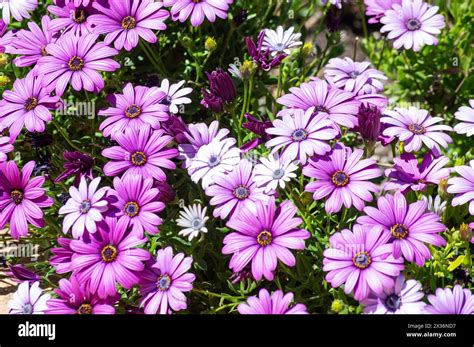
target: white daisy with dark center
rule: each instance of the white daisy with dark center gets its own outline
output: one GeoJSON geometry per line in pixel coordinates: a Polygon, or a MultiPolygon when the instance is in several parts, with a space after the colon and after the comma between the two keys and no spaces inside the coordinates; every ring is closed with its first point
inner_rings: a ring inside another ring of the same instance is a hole
{"type": "Polygon", "coordinates": [[[206,214],[207,212],[207,207],[203,207],[199,204],[195,204],[188,206],[184,206],[182,211],[180,213],[180,218],[177,219],[177,225],[184,228],[178,234],[187,237],[189,241],[196,237],[201,233],[207,233],[208,229],[204,226],[209,218],[206,214]]]}

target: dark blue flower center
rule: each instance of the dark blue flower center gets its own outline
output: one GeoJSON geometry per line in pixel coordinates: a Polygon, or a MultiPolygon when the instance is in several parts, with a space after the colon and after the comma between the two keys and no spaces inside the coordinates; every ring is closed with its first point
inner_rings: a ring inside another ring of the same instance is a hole
{"type": "Polygon", "coordinates": [[[244,185],[240,185],[236,187],[235,187],[233,191],[233,195],[238,199],[242,200],[248,198],[249,194],[250,196],[250,191],[248,186],[244,185]]]}
{"type": "Polygon", "coordinates": [[[283,169],[279,168],[279,169],[274,170],[272,174],[272,178],[275,179],[280,179],[284,176],[285,172],[283,169]]]}
{"type": "Polygon", "coordinates": [[[219,157],[215,155],[211,155],[211,157],[209,159],[208,163],[210,167],[214,167],[218,165],[220,162],[220,161],[219,157]]]}
{"type": "Polygon", "coordinates": [[[79,211],[83,214],[84,214],[88,213],[91,208],[91,202],[88,200],[84,200],[86,201],[81,202],[79,207],[79,211]]]}
{"type": "Polygon", "coordinates": [[[407,227],[405,225],[401,224],[396,224],[392,226],[391,229],[392,236],[396,238],[397,239],[405,239],[408,235],[409,231],[407,227]]]}
{"type": "Polygon", "coordinates": [[[167,106],[171,104],[172,100],[171,96],[167,95],[160,103],[164,105],[168,105],[167,106]]]}
{"type": "Polygon", "coordinates": [[[258,244],[264,247],[268,245],[272,242],[272,237],[271,233],[265,230],[258,234],[257,239],[258,244]]]}
{"type": "Polygon", "coordinates": [[[349,73],[349,77],[352,79],[355,79],[361,74],[357,71],[352,71],[349,73]]]}
{"type": "Polygon", "coordinates": [[[134,104],[133,104],[126,109],[125,114],[127,118],[129,118],[133,119],[138,117],[141,113],[141,109],[138,105],[134,104]]]}
{"type": "Polygon", "coordinates": [[[202,220],[200,218],[196,218],[192,220],[191,224],[193,229],[197,230],[201,229],[202,225],[202,220]]]}
{"type": "Polygon", "coordinates": [[[422,24],[417,18],[411,18],[406,22],[406,26],[408,30],[413,31],[419,30],[421,28],[422,24]]]}
{"type": "Polygon", "coordinates": [[[132,163],[136,166],[142,166],[146,164],[147,160],[145,153],[138,151],[133,154],[132,155],[131,159],[132,163]]]}
{"type": "Polygon", "coordinates": [[[73,71],[77,71],[82,70],[85,64],[84,60],[76,55],[69,60],[68,65],[69,69],[73,71]]]}
{"type": "Polygon", "coordinates": [[[308,132],[304,129],[298,129],[294,131],[292,135],[292,140],[295,141],[299,142],[305,140],[308,136],[308,132]]]}
{"type": "Polygon", "coordinates": [[[136,19],[130,16],[127,16],[123,18],[121,25],[124,30],[129,30],[135,28],[136,24],[136,19]]]}
{"type": "Polygon", "coordinates": [[[341,170],[338,170],[333,174],[331,179],[334,184],[339,187],[341,187],[347,185],[349,181],[350,176],[348,174],[341,170]]]}
{"type": "Polygon", "coordinates": [[[77,314],[81,315],[88,314],[92,314],[92,306],[90,304],[84,303],[77,309],[77,314]]]}
{"type": "Polygon", "coordinates": [[[398,295],[394,294],[390,294],[392,295],[387,296],[385,300],[385,305],[387,309],[393,312],[397,310],[401,305],[401,299],[398,295]]]}
{"type": "Polygon", "coordinates": [[[27,303],[23,305],[23,314],[32,314],[33,312],[33,306],[29,303],[27,303]]]}
{"type": "Polygon", "coordinates": [[[101,256],[103,261],[107,263],[112,262],[117,258],[118,253],[117,248],[111,245],[107,245],[105,246],[104,246],[101,252],[101,256]]]}
{"type": "Polygon", "coordinates": [[[330,111],[323,105],[316,105],[314,109],[314,113],[317,114],[315,113],[322,112],[327,113],[330,111]]]}
{"type": "Polygon", "coordinates": [[[369,253],[362,251],[357,253],[356,253],[353,258],[353,263],[356,267],[360,269],[364,269],[368,267],[371,263],[371,258],[369,254],[369,253]]]}
{"type": "Polygon", "coordinates": [[[130,217],[132,218],[139,214],[140,209],[139,205],[135,202],[127,202],[124,208],[125,213],[130,217]]]}
{"type": "Polygon", "coordinates": [[[414,123],[409,125],[409,130],[415,134],[419,135],[420,134],[424,134],[426,131],[425,127],[424,127],[421,125],[414,123]]]}
{"type": "Polygon", "coordinates": [[[10,193],[10,197],[15,204],[18,205],[22,202],[23,198],[23,194],[22,191],[18,190],[12,190],[10,193]]]}
{"type": "Polygon", "coordinates": [[[171,284],[171,279],[169,275],[165,274],[159,277],[157,281],[157,286],[160,291],[164,291],[168,290],[171,284]]]}

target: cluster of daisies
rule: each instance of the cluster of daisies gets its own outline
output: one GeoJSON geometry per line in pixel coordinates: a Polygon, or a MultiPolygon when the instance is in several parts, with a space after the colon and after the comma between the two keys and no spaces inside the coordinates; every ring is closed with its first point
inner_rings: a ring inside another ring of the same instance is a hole
{"type": "MultiPolygon", "coordinates": [[[[284,196],[292,196],[291,181],[306,179],[305,189],[330,215],[353,207],[361,212],[354,226],[331,235],[322,263],[327,280],[333,288],[342,287],[365,307],[365,313],[474,313],[474,295],[458,286],[438,290],[425,300],[420,282],[403,277],[404,267],[411,262],[421,267],[432,257],[429,247],[443,247],[446,243],[442,235],[446,228],[441,219],[442,209],[429,208],[428,198],[410,203],[405,196],[410,191],[418,192],[447,181],[447,192],[454,194],[452,206],[469,204],[469,214],[474,216],[474,160],[469,166],[445,167],[449,160],[442,154],[451,142],[450,131],[471,136],[474,132],[474,99],[455,114],[458,124],[453,129],[424,109],[392,107],[383,93],[385,75],[367,63],[333,57],[325,67],[323,76],[294,87],[276,101],[281,107],[274,120],[264,122],[247,113],[242,126],[255,134],[254,139],[240,147],[237,139],[216,120],[210,123],[186,124],[177,114],[181,105],[191,103],[190,88],[164,80],[159,87],[125,85],[122,93],[108,96],[109,107],[98,112],[104,119],[98,129],[114,144],[100,153],[107,161],[101,172],[112,180],[110,186],[101,185],[101,177],[93,177],[93,158],[81,152],[65,152],[65,170],[55,181],[60,182],[74,176],[67,200],[59,210],[64,236],[59,237],[50,262],[58,274],[64,274],[53,298],[41,290],[38,276],[19,266],[11,271],[23,280],[9,305],[12,313],[50,313],[69,314],[114,313],[121,296],[117,286],[128,289],[139,286],[140,310],[148,314],[176,312],[188,308],[185,293],[193,290],[192,258],[166,247],[152,255],[146,248],[149,235],[159,234],[160,214],[174,194],[166,175],[180,164],[208,198],[209,207],[196,204],[184,207],[175,223],[182,228],[179,234],[191,241],[207,232],[208,207],[214,218],[223,220],[231,231],[223,238],[222,253],[230,258],[228,265],[235,275],[245,273],[256,281],[273,281],[280,262],[290,268],[296,265],[295,251],[303,251],[312,232],[303,229],[296,205],[284,196]],[[399,141],[404,152],[394,160],[394,166],[383,172],[371,155],[378,142],[385,146],[399,141]],[[365,142],[365,150],[345,146],[340,138],[349,131],[359,135],[365,142]],[[254,161],[247,154],[257,148],[267,154],[254,161]]],[[[13,150],[13,144],[24,128],[30,132],[43,132],[69,86],[77,91],[98,92],[104,88],[103,72],[113,72],[121,66],[113,58],[122,50],[131,51],[143,40],[155,44],[157,31],[166,29],[166,20],[190,21],[193,26],[226,17],[232,0],[140,0],[120,1],[56,0],[38,25],[30,21],[27,29],[2,34],[5,52],[16,55],[14,65],[32,68],[25,78],[16,80],[12,90],[5,91],[0,102],[0,128],[9,134],[0,138],[0,229],[8,225],[13,239],[28,235],[28,227],[44,228],[44,210],[55,203],[43,187],[44,177],[31,177],[36,163],[32,161],[20,168],[5,155],[13,150]]],[[[384,25],[381,30],[394,40],[394,47],[418,50],[425,44],[433,44],[445,21],[435,8],[419,0],[387,1],[366,1],[367,13],[384,25]]],[[[245,41],[253,64],[264,73],[280,65],[293,49],[301,45],[299,33],[280,27],[261,31],[256,42],[249,36],[245,41]]],[[[267,313],[280,314],[308,313],[305,305],[293,302],[294,293],[262,289],[237,307],[241,314],[267,313]]],[[[236,99],[235,81],[223,68],[207,73],[209,88],[202,90],[202,106],[219,115],[236,99]]],[[[10,22],[10,13],[17,21],[27,17],[36,6],[36,0],[0,3],[4,25],[10,22]]],[[[244,79],[245,68],[230,65],[232,76],[244,79]]]]}

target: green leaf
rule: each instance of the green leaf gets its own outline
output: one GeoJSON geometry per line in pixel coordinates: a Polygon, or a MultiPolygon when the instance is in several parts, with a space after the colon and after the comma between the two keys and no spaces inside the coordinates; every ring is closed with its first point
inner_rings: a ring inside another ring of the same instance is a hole
{"type": "Polygon", "coordinates": [[[465,256],[466,255],[459,255],[456,260],[449,265],[448,270],[449,271],[451,272],[452,271],[462,264],[464,260],[465,256]]]}

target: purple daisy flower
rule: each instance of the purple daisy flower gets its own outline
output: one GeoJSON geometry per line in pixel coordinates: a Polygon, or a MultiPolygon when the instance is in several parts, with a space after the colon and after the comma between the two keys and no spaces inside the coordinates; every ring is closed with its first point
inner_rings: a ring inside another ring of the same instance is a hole
{"type": "Polygon", "coordinates": [[[268,201],[268,196],[264,194],[264,188],[258,188],[255,179],[255,175],[252,167],[252,163],[243,158],[238,165],[228,174],[217,174],[213,176],[213,184],[207,187],[205,190],[206,195],[211,197],[210,204],[215,207],[213,213],[214,217],[224,219],[235,214],[239,214],[243,207],[247,207],[251,210],[255,209],[255,203],[258,201],[268,201]]]}
{"type": "Polygon", "coordinates": [[[315,114],[315,108],[312,107],[305,111],[298,109],[294,109],[294,115],[284,115],[281,121],[280,119],[273,120],[273,127],[265,130],[267,133],[275,136],[266,143],[267,148],[272,148],[272,153],[276,153],[279,149],[284,147],[284,152],[291,160],[298,159],[302,164],[306,164],[307,158],[313,156],[314,154],[323,155],[331,150],[331,146],[326,142],[335,138],[339,135],[339,131],[335,129],[334,124],[328,117],[327,114],[315,114]]]}
{"type": "Polygon", "coordinates": [[[368,206],[363,211],[368,215],[357,218],[357,222],[365,226],[378,226],[382,228],[386,237],[391,238],[393,245],[393,255],[397,260],[402,255],[407,261],[414,262],[420,266],[424,266],[425,260],[431,259],[431,254],[425,243],[437,246],[444,246],[447,242],[437,233],[445,231],[446,226],[440,222],[440,217],[436,214],[431,212],[425,213],[427,206],[426,201],[422,200],[408,205],[405,197],[402,193],[397,191],[394,195],[386,195],[379,198],[377,202],[378,208],[368,206]]]}
{"type": "Polygon", "coordinates": [[[10,137],[2,136],[0,136],[0,163],[3,163],[7,161],[9,159],[8,158],[6,154],[11,152],[14,150],[14,146],[13,145],[10,137]]]}
{"type": "Polygon", "coordinates": [[[392,9],[392,4],[401,4],[403,0],[364,0],[366,8],[366,16],[373,17],[368,20],[369,24],[374,24],[379,22],[381,17],[384,15],[386,10],[392,9]]]}
{"type": "Polygon", "coordinates": [[[314,112],[327,114],[331,120],[340,125],[352,128],[357,125],[357,115],[359,110],[360,102],[354,99],[352,93],[341,90],[334,86],[329,85],[325,80],[316,79],[308,83],[303,83],[298,87],[290,88],[290,94],[284,95],[277,100],[278,103],[289,108],[281,111],[280,114],[283,115],[295,113],[293,109],[302,109],[305,111],[314,106],[314,112]]]}
{"type": "Polygon", "coordinates": [[[11,138],[15,139],[20,133],[24,125],[29,132],[45,132],[45,122],[49,122],[52,118],[50,110],[55,109],[60,101],[59,97],[50,95],[46,88],[42,87],[43,79],[41,76],[35,78],[29,73],[25,78],[15,80],[12,91],[8,90],[3,92],[3,100],[0,101],[0,129],[9,128],[11,138]]]}
{"type": "Polygon", "coordinates": [[[443,15],[437,14],[438,6],[431,6],[427,3],[420,0],[403,0],[401,4],[394,3],[391,9],[387,10],[379,21],[384,25],[380,30],[381,33],[389,32],[387,36],[388,39],[395,39],[393,45],[395,49],[399,49],[403,46],[406,49],[412,49],[415,51],[419,51],[423,45],[435,45],[439,42],[435,36],[441,32],[441,29],[445,27],[445,23],[443,15]]]}
{"type": "Polygon", "coordinates": [[[154,129],[160,128],[160,122],[166,121],[169,117],[168,113],[169,107],[160,103],[165,99],[166,95],[157,88],[149,88],[141,86],[133,87],[130,82],[123,88],[123,94],[113,94],[109,99],[114,106],[103,110],[100,110],[98,114],[108,118],[100,125],[100,129],[106,137],[111,136],[114,138],[114,134],[119,132],[123,134],[128,127],[137,130],[143,127],[150,126],[154,129]]]}
{"type": "Polygon", "coordinates": [[[467,137],[474,135],[474,98],[469,101],[470,106],[464,106],[460,107],[458,111],[454,114],[456,119],[461,122],[455,125],[454,130],[459,134],[466,134],[467,137]]]}
{"type": "Polygon", "coordinates": [[[425,307],[425,312],[431,314],[474,314],[474,296],[469,288],[463,288],[459,285],[455,285],[453,289],[447,288],[438,288],[436,291],[436,295],[428,295],[428,301],[432,304],[425,307]]]}
{"type": "Polygon", "coordinates": [[[290,292],[286,294],[279,289],[271,294],[265,289],[261,289],[258,296],[252,296],[248,298],[246,302],[238,305],[237,309],[240,314],[308,314],[306,306],[303,304],[297,304],[291,305],[294,299],[294,295],[290,292]]]}
{"type": "Polygon", "coordinates": [[[94,33],[101,34],[106,34],[104,42],[108,45],[114,42],[114,47],[118,50],[125,48],[128,52],[138,45],[139,37],[150,43],[156,43],[157,38],[153,30],[165,30],[167,26],[164,22],[169,16],[169,12],[162,8],[164,3],[151,0],[129,0],[124,2],[116,1],[110,1],[107,7],[97,3],[91,5],[101,13],[90,17],[91,22],[95,24],[94,33]]]}
{"type": "Polygon", "coordinates": [[[80,36],[86,35],[94,32],[95,22],[92,20],[91,15],[98,12],[92,7],[92,4],[77,4],[74,2],[65,0],[67,1],[58,1],[57,6],[55,5],[48,6],[48,12],[49,12],[57,17],[50,22],[50,30],[53,32],[63,31],[63,33],[70,32],[75,35],[80,36]]]}
{"type": "Polygon", "coordinates": [[[44,314],[48,307],[48,301],[50,298],[50,294],[43,294],[43,290],[39,286],[40,282],[36,282],[30,285],[30,282],[24,282],[19,284],[18,289],[13,295],[12,299],[8,302],[9,314],[44,314]]]}
{"type": "Polygon", "coordinates": [[[26,164],[20,172],[14,161],[9,161],[0,172],[0,230],[8,223],[10,224],[10,231],[13,238],[17,239],[28,234],[28,223],[38,228],[44,227],[43,212],[41,209],[52,206],[55,201],[46,195],[45,190],[41,187],[46,179],[41,176],[30,179],[32,173],[35,167],[35,162],[31,161],[26,164]]]}
{"type": "Polygon", "coordinates": [[[13,31],[7,31],[8,26],[1,18],[0,20],[0,53],[4,53],[7,50],[11,48],[10,46],[11,42],[15,36],[13,31]]]}
{"type": "Polygon", "coordinates": [[[191,24],[196,27],[202,24],[206,17],[211,23],[215,22],[216,18],[226,19],[229,8],[229,4],[233,4],[233,0],[176,0],[172,2],[171,14],[174,21],[185,22],[190,16],[191,24]]]}
{"type": "Polygon", "coordinates": [[[390,254],[392,246],[386,242],[390,240],[390,235],[383,232],[382,228],[365,226],[355,224],[352,231],[346,229],[331,236],[329,240],[331,248],[324,250],[323,271],[328,272],[326,279],[335,289],[345,283],[344,292],[347,294],[354,292],[354,298],[360,301],[368,298],[371,291],[379,295],[383,293],[385,288],[393,288],[395,284],[395,279],[403,269],[403,258],[396,259],[390,254]]]}
{"type": "Polygon", "coordinates": [[[337,87],[346,91],[355,93],[357,91],[356,95],[373,94],[382,91],[384,87],[382,81],[388,79],[382,72],[370,67],[370,62],[355,62],[346,56],[344,59],[336,58],[331,58],[326,66],[324,73],[327,80],[331,81],[337,87]]]}
{"type": "Polygon", "coordinates": [[[440,117],[433,117],[429,115],[427,110],[420,109],[413,107],[407,109],[398,107],[393,110],[385,110],[381,122],[389,125],[383,132],[384,135],[398,137],[399,141],[404,141],[404,149],[408,152],[418,151],[424,143],[430,150],[440,151],[440,147],[447,148],[452,141],[451,137],[441,131],[453,131],[450,126],[435,124],[444,120],[440,117]]]}
{"type": "Polygon", "coordinates": [[[16,0],[5,0],[0,2],[0,9],[2,12],[2,18],[6,25],[10,24],[10,16],[13,16],[13,18],[20,22],[25,18],[30,18],[29,12],[34,11],[38,5],[38,0],[24,0],[20,1],[16,0]]]}
{"type": "Polygon", "coordinates": [[[155,214],[165,209],[165,204],[157,200],[160,192],[157,188],[152,188],[153,184],[153,179],[149,178],[145,179],[141,176],[130,174],[120,178],[116,177],[113,182],[115,191],[112,191],[111,195],[115,196],[118,200],[112,204],[120,211],[115,216],[121,220],[124,220],[128,227],[131,224],[133,233],[138,237],[143,237],[145,231],[155,236],[159,231],[157,226],[162,224],[162,219],[155,214]]]}
{"type": "Polygon", "coordinates": [[[276,207],[274,196],[266,203],[259,198],[252,209],[243,208],[230,219],[226,225],[237,232],[229,233],[224,239],[223,254],[233,254],[229,266],[235,273],[240,272],[250,261],[253,278],[258,281],[264,277],[271,282],[279,260],[289,267],[295,266],[296,259],[289,249],[304,250],[305,246],[305,240],[311,236],[309,232],[298,228],[303,220],[295,216],[297,209],[291,201],[285,201],[276,207]]]}
{"type": "Polygon", "coordinates": [[[101,222],[104,218],[104,214],[108,209],[108,202],[105,198],[106,193],[111,188],[107,187],[97,189],[100,183],[101,179],[100,177],[93,179],[88,186],[84,176],[80,182],[79,188],[71,186],[69,190],[70,199],[59,209],[59,214],[65,214],[62,231],[66,234],[72,228],[72,236],[77,239],[82,238],[85,232],[94,233],[97,231],[97,223],[101,222]]]}
{"type": "Polygon", "coordinates": [[[20,283],[26,281],[31,283],[29,284],[31,284],[37,281],[41,281],[41,276],[40,276],[33,271],[27,268],[22,264],[17,264],[19,265],[9,265],[9,271],[5,273],[12,281],[20,283]]]}
{"type": "Polygon", "coordinates": [[[98,35],[90,34],[78,37],[71,33],[67,33],[55,42],[46,46],[46,51],[49,55],[38,60],[35,72],[38,76],[43,75],[42,86],[54,86],[57,95],[61,96],[64,92],[69,81],[76,92],[84,89],[91,92],[97,92],[104,88],[104,80],[98,71],[106,71],[111,72],[120,67],[119,63],[109,58],[118,54],[118,51],[106,45],[102,42],[97,42],[98,35]]]}
{"type": "Polygon", "coordinates": [[[264,42],[266,35],[266,30],[262,30],[259,34],[256,45],[253,41],[251,37],[246,37],[245,41],[249,55],[251,56],[253,60],[261,69],[265,71],[269,71],[280,64],[282,60],[288,56],[284,53],[278,54],[276,56],[272,56],[270,48],[264,48],[264,42]]]}
{"type": "Polygon", "coordinates": [[[46,55],[45,47],[50,43],[54,43],[56,39],[53,35],[54,31],[50,30],[49,26],[51,19],[47,16],[43,16],[41,22],[41,28],[33,21],[28,22],[28,26],[30,30],[23,29],[16,32],[15,37],[12,39],[10,47],[7,49],[7,53],[19,55],[21,56],[16,58],[12,62],[19,67],[27,67],[36,64],[40,58],[46,55]]]}
{"type": "Polygon", "coordinates": [[[53,181],[56,183],[60,182],[72,176],[75,176],[74,184],[78,185],[82,177],[87,177],[93,179],[92,173],[92,169],[94,165],[94,161],[93,158],[86,154],[76,151],[70,152],[66,151],[63,155],[65,161],[64,166],[65,171],[64,171],[53,181]]]}
{"type": "Polygon", "coordinates": [[[102,156],[113,159],[104,166],[104,174],[108,176],[115,176],[121,173],[141,175],[146,178],[152,177],[159,181],[166,181],[166,175],[162,168],[174,170],[176,166],[170,159],[176,157],[179,152],[174,148],[165,148],[172,140],[172,136],[164,135],[164,130],[153,130],[147,127],[136,130],[134,129],[126,129],[125,133],[116,133],[115,138],[119,145],[102,150],[102,156]]]}
{"type": "Polygon", "coordinates": [[[410,153],[403,153],[400,158],[394,158],[394,167],[390,169],[385,170],[385,174],[391,181],[384,183],[384,190],[399,190],[406,194],[409,190],[418,191],[422,191],[426,189],[429,184],[438,184],[442,178],[447,178],[450,173],[450,169],[444,167],[449,161],[448,157],[441,156],[435,159],[431,151],[424,156],[423,160],[419,165],[417,157],[410,153]]]}
{"type": "Polygon", "coordinates": [[[316,156],[310,159],[308,165],[303,168],[303,174],[317,180],[307,184],[305,190],[313,194],[313,200],[319,200],[325,197],[328,197],[325,203],[325,209],[327,213],[332,213],[339,212],[343,204],[347,209],[354,205],[358,210],[362,210],[365,206],[365,202],[371,202],[373,199],[371,192],[378,193],[379,189],[375,184],[369,181],[370,180],[381,176],[381,172],[374,159],[367,159],[361,160],[364,151],[357,149],[353,151],[349,147],[345,147],[342,143],[338,143],[332,151],[324,157],[316,156]]]}
{"type": "Polygon", "coordinates": [[[474,160],[470,160],[470,166],[458,166],[453,168],[454,171],[458,173],[461,177],[455,177],[448,180],[449,188],[448,186],[447,192],[453,194],[457,194],[452,201],[452,206],[456,206],[465,204],[469,202],[469,213],[474,216],[474,160]]]}
{"type": "Polygon", "coordinates": [[[412,279],[405,281],[404,275],[399,275],[396,280],[393,288],[385,288],[383,292],[379,295],[370,294],[368,298],[362,301],[361,304],[365,306],[364,313],[369,314],[422,314],[426,305],[422,300],[424,296],[421,283],[412,279]]]}
{"type": "Polygon", "coordinates": [[[166,248],[158,250],[156,257],[156,263],[153,264],[141,274],[140,291],[142,299],[139,307],[144,307],[145,314],[157,314],[155,313],[165,314],[186,309],[187,307],[186,296],[182,293],[191,291],[193,287],[192,283],[195,279],[195,275],[188,272],[191,268],[193,259],[190,257],[185,257],[184,253],[179,253],[174,256],[171,246],[166,248]]]}
{"type": "Polygon", "coordinates": [[[86,314],[115,314],[115,309],[112,305],[117,301],[110,297],[107,300],[101,299],[95,293],[91,293],[90,290],[73,275],[69,279],[61,279],[59,282],[59,288],[55,289],[55,293],[60,297],[48,300],[48,308],[46,311],[47,314],[77,314],[81,315],[86,314]]]}
{"type": "Polygon", "coordinates": [[[67,273],[72,271],[71,265],[72,259],[74,252],[70,247],[71,239],[59,237],[57,240],[59,247],[53,248],[52,247],[51,251],[54,255],[49,259],[49,263],[53,266],[58,274],[62,274],[67,273]]]}
{"type": "Polygon", "coordinates": [[[137,237],[132,233],[128,232],[125,220],[118,221],[114,218],[107,218],[105,225],[101,224],[96,233],[91,235],[91,239],[88,243],[83,240],[72,240],[70,244],[71,249],[75,252],[72,258],[71,267],[80,282],[86,284],[89,291],[93,293],[97,293],[100,298],[104,299],[108,296],[113,296],[117,293],[116,288],[117,283],[128,289],[139,283],[140,278],[139,273],[144,270],[144,262],[151,258],[148,250],[137,248],[136,247],[145,243],[146,239],[141,239],[137,237]]]}

